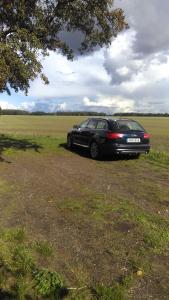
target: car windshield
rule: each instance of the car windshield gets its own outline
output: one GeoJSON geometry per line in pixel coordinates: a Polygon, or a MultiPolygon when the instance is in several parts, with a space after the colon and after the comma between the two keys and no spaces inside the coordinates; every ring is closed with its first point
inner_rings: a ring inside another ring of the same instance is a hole
{"type": "Polygon", "coordinates": [[[117,128],[121,131],[127,131],[131,130],[136,131],[144,131],[144,129],[140,124],[135,121],[125,120],[119,120],[115,123],[117,124],[117,128]]]}

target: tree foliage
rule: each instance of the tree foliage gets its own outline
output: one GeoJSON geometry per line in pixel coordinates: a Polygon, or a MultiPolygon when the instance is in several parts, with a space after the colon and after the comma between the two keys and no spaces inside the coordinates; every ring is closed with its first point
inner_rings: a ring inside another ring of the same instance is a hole
{"type": "Polygon", "coordinates": [[[15,91],[22,90],[27,93],[29,87],[30,81],[35,79],[39,74],[44,82],[48,84],[48,80],[42,72],[42,66],[40,61],[40,57],[47,55],[49,51],[59,51],[69,59],[73,59],[73,51],[61,37],[63,32],[72,32],[81,31],[83,39],[79,51],[82,53],[90,50],[97,46],[109,45],[113,36],[122,30],[127,27],[122,9],[113,9],[113,0],[22,0],[0,0],[0,92],[7,91],[9,94],[12,87],[15,91]]]}

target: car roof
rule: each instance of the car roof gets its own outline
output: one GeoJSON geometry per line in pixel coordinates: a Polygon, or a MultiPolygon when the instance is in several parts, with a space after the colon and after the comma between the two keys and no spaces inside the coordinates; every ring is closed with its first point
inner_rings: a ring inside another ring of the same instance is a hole
{"type": "Polygon", "coordinates": [[[115,122],[120,120],[121,121],[135,121],[135,120],[127,118],[116,117],[112,116],[98,116],[94,117],[90,117],[87,119],[100,119],[110,121],[114,121],[115,122]]]}

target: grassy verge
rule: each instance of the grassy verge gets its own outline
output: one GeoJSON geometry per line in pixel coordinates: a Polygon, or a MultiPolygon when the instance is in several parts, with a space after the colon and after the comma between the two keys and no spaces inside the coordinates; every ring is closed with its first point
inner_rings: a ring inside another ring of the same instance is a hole
{"type": "Polygon", "coordinates": [[[61,138],[57,138],[49,136],[28,136],[8,135],[1,135],[0,138],[0,152],[1,154],[12,155],[20,154],[22,152],[28,152],[32,154],[55,153],[60,154],[60,153],[64,154],[65,144],[65,137],[61,138]]]}
{"type": "Polygon", "coordinates": [[[144,159],[148,160],[148,161],[159,165],[160,166],[164,166],[168,168],[169,166],[169,153],[164,151],[151,150],[149,154],[145,157],[144,155],[144,159]]]}

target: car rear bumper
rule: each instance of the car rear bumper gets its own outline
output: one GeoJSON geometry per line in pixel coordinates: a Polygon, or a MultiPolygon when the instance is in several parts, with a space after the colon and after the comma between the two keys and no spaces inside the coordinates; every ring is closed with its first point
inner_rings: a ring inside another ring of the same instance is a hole
{"type": "Polygon", "coordinates": [[[109,144],[105,146],[103,150],[103,153],[112,154],[134,154],[149,153],[150,149],[150,145],[148,144],[141,144],[137,145],[129,144],[131,145],[123,144],[109,144]]]}

